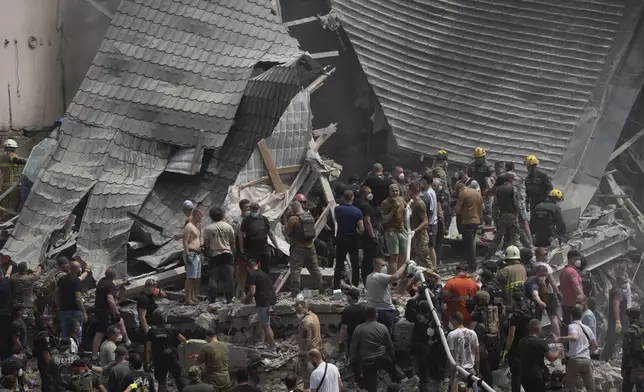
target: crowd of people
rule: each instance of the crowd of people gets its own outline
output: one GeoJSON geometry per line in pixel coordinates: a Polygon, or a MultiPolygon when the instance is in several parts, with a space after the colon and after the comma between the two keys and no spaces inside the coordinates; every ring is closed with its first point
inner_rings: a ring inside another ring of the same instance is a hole
{"type": "MultiPolygon", "coordinates": [[[[600,350],[593,301],[595,291],[582,254],[572,249],[556,285],[546,249],[566,240],[566,231],[558,204],[564,195],[554,188],[534,155],[524,159],[529,175],[522,182],[510,162],[490,164],[483,149],[477,148],[470,169],[447,176],[448,155],[443,149],[437,152],[434,166],[419,174],[396,167],[388,175],[379,163],[363,181],[355,176],[334,188],[337,205],[319,227],[326,205],[312,203],[299,193],[281,219],[282,234],[289,244],[290,288],[300,320],[297,337],[299,359],[296,373],[283,380],[291,392],[301,380],[305,389],[321,392],[340,392],[344,388],[339,369],[328,361],[322,345],[320,320],[302,298],[301,269],[307,268],[314,281],[310,288],[326,289],[319,266],[321,252],[336,260],[332,288],[343,290],[350,304],[343,310],[338,345],[349,361],[357,385],[369,392],[378,391],[378,370],[389,373],[389,391],[398,391],[408,381],[397,366],[394,344],[397,295],[406,297],[405,318],[414,324],[411,349],[421,391],[443,390],[446,379],[452,392],[463,383],[476,390],[480,385],[455,370],[462,369],[493,385],[497,370],[510,369],[512,391],[575,390],[579,376],[588,392],[595,390],[591,358],[611,359],[616,342],[622,342],[623,391],[644,388],[644,326],[639,309],[632,307],[628,278],[621,274],[610,292],[607,336],[600,350]],[[465,262],[457,267],[455,276],[443,284],[436,270],[441,261],[441,245],[450,226],[455,224],[461,234],[465,262]],[[497,227],[485,259],[477,261],[475,240],[482,226],[497,227]],[[550,372],[544,363],[565,356],[567,372],[550,372]],[[423,268],[424,282],[410,275],[408,250],[415,263],[423,268]],[[543,337],[541,320],[549,319],[551,336],[543,337]],[[490,260],[502,245],[504,250],[501,262],[490,260]],[[320,240],[320,228],[327,232],[329,241],[320,240]],[[447,347],[443,346],[440,332],[445,330],[447,347]],[[343,260],[349,258],[350,274],[343,260]]],[[[59,257],[53,286],[48,293],[34,291],[43,269],[30,271],[26,263],[15,265],[7,261],[0,284],[0,324],[0,354],[3,358],[1,389],[24,390],[38,384],[43,391],[89,391],[130,392],[135,389],[166,392],[170,376],[180,392],[257,392],[245,370],[238,371],[234,387],[228,368],[228,346],[217,339],[218,330],[206,331],[206,343],[197,357],[198,366],[182,369],[176,347],[189,341],[166,321],[156,302],[167,295],[153,277],[147,280],[137,302],[136,329],[126,328],[119,306],[115,271],[109,268],[97,283],[91,328],[82,294],[92,272],[86,262],[59,257]],[[33,357],[37,362],[39,380],[30,379],[26,362],[33,357]],[[82,353],[83,332],[91,334],[91,353],[82,353]]],[[[184,304],[193,305],[202,300],[202,267],[208,279],[206,299],[210,302],[239,300],[256,306],[258,347],[274,350],[275,338],[271,325],[271,309],[277,301],[270,267],[277,238],[271,223],[261,212],[260,204],[245,200],[239,201],[240,216],[229,222],[220,206],[209,209],[210,223],[203,225],[204,211],[187,199],[182,205],[187,221],[175,239],[182,241],[186,273],[184,304]]]]}

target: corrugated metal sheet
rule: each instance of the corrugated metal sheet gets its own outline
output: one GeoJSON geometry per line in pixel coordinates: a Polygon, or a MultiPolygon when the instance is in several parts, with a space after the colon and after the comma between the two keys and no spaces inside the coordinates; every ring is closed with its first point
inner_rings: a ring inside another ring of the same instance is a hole
{"type": "Polygon", "coordinates": [[[521,162],[527,154],[537,153],[545,169],[552,173],[558,168],[578,124],[590,115],[587,105],[595,88],[606,88],[598,85],[603,70],[615,60],[610,51],[619,32],[629,0],[592,1],[588,0],[558,1],[554,0],[333,0],[333,5],[347,31],[365,72],[377,95],[400,147],[425,155],[433,155],[438,148],[446,148],[454,161],[469,164],[474,147],[483,146],[493,160],[521,162]]]}
{"type": "Polygon", "coordinates": [[[252,1],[248,0],[124,0],[119,7],[87,75],[68,110],[68,116],[81,122],[100,127],[118,129],[139,137],[187,147],[196,146],[200,131],[204,131],[203,145],[208,148],[219,148],[224,141],[255,65],[260,61],[287,62],[300,52],[297,41],[289,36],[285,27],[278,23],[269,0],[252,1]]]}
{"type": "Polygon", "coordinates": [[[271,0],[123,0],[94,62],[68,110],[52,160],[35,183],[4,252],[13,256],[16,261],[39,262],[52,232],[60,228],[83,197],[89,193],[88,203],[79,229],[78,254],[94,266],[97,276],[101,276],[104,269],[125,260],[125,247],[133,221],[126,216],[128,212],[139,214],[171,231],[181,214],[180,204],[186,197],[209,205],[224,198],[231,184],[261,138],[268,136],[307,74],[300,69],[302,55],[296,44],[271,12],[271,0]],[[187,176],[163,172],[176,146],[195,147],[199,138],[210,153],[199,176],[187,176]],[[256,65],[282,63],[252,78],[256,65]]]}
{"type": "MultiPolygon", "coordinates": [[[[266,138],[266,143],[278,168],[287,167],[301,164],[304,160],[312,130],[312,114],[310,108],[310,95],[307,91],[303,90],[294,97],[270,136],[266,138]]],[[[246,164],[237,177],[236,185],[247,183],[268,175],[264,162],[259,151],[255,150],[246,164]]]]}
{"type": "Polygon", "coordinates": [[[274,67],[250,80],[247,86],[232,127],[222,147],[214,151],[214,155],[203,172],[192,180],[183,180],[175,174],[163,173],[139,214],[145,219],[165,229],[163,235],[148,229],[154,244],[163,244],[183,227],[185,218],[181,210],[181,204],[186,199],[192,200],[204,209],[223,203],[230,185],[234,183],[240,170],[246,165],[259,140],[269,136],[292,99],[302,87],[302,72],[299,61],[274,67]]]}

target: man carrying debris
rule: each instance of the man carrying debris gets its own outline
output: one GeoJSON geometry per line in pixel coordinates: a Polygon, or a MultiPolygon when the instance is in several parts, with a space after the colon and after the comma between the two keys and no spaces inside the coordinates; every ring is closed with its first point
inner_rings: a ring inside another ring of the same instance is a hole
{"type": "Polygon", "coordinates": [[[299,201],[295,200],[290,205],[293,215],[289,219],[283,230],[284,237],[287,238],[290,245],[290,252],[289,261],[291,272],[291,293],[295,298],[301,289],[301,271],[303,267],[307,268],[314,279],[314,285],[322,290],[322,276],[318,264],[316,251],[314,245],[314,241],[316,237],[315,220],[309,212],[304,210],[299,201]]]}
{"type": "Polygon", "coordinates": [[[276,298],[271,279],[269,275],[263,271],[259,269],[258,262],[256,259],[247,259],[248,279],[248,283],[249,289],[243,302],[247,304],[251,302],[254,297],[257,309],[258,329],[260,344],[267,343],[270,347],[274,346],[274,335],[270,325],[270,309],[276,302],[276,298]]]}
{"type": "Polygon", "coordinates": [[[403,379],[396,368],[395,361],[394,349],[390,334],[386,327],[377,321],[378,317],[378,312],[376,308],[372,306],[367,306],[366,311],[367,321],[359,325],[355,330],[353,334],[350,352],[351,362],[356,380],[358,385],[369,392],[377,392],[378,379],[377,374],[380,369],[385,370],[389,375],[393,382],[399,382],[403,379]]]}
{"type": "Polygon", "coordinates": [[[231,382],[228,369],[228,347],[226,343],[218,341],[217,336],[218,330],[207,330],[205,336],[207,344],[202,347],[197,359],[197,363],[204,366],[203,378],[204,382],[214,387],[214,392],[227,392],[231,386],[231,382]]]}
{"type": "Polygon", "coordinates": [[[560,243],[566,240],[565,236],[566,232],[566,227],[561,213],[561,209],[559,205],[563,200],[563,193],[557,189],[553,189],[550,193],[548,198],[531,209],[531,214],[530,223],[532,234],[536,237],[535,246],[540,247],[550,247],[553,241],[557,239],[560,243]]]}
{"type": "Polygon", "coordinates": [[[628,278],[621,274],[616,276],[616,285],[611,288],[609,295],[607,321],[607,328],[605,345],[601,352],[601,360],[606,362],[610,360],[614,351],[614,346],[623,336],[623,332],[629,328],[629,320],[626,316],[627,304],[627,300],[625,291],[628,283],[628,278]]]}
{"type": "Polygon", "coordinates": [[[301,321],[298,330],[298,343],[300,359],[299,366],[299,371],[305,385],[309,385],[309,379],[311,370],[309,367],[308,354],[310,350],[319,349],[321,341],[320,328],[320,322],[318,317],[316,314],[309,310],[308,304],[304,301],[296,301],[296,315],[301,321]]]}
{"type": "Polygon", "coordinates": [[[392,184],[389,188],[389,196],[381,205],[381,213],[385,231],[384,235],[387,249],[390,257],[389,271],[392,273],[402,266],[406,260],[407,240],[407,230],[405,227],[405,202],[401,194],[400,188],[398,184],[392,184]]]}
{"type": "Polygon", "coordinates": [[[201,269],[202,263],[202,256],[201,221],[203,217],[203,212],[199,210],[193,210],[192,217],[187,223],[184,228],[182,233],[183,249],[183,256],[186,268],[185,297],[185,305],[193,305],[199,301],[198,296],[200,292],[201,269]]]}
{"type": "Polygon", "coordinates": [[[622,349],[622,367],[621,372],[623,379],[622,392],[632,392],[635,386],[637,392],[642,392],[644,389],[644,321],[641,316],[641,310],[637,308],[629,308],[626,312],[630,324],[625,334],[622,349]]]}
{"type": "Polygon", "coordinates": [[[253,203],[249,205],[250,213],[241,223],[239,235],[240,251],[249,259],[253,259],[257,260],[263,272],[270,275],[270,247],[268,241],[269,237],[273,245],[277,246],[277,240],[271,229],[269,221],[265,216],[260,213],[260,207],[258,203],[253,203]]]}
{"type": "Polygon", "coordinates": [[[223,291],[227,303],[231,303],[234,292],[234,266],[233,266],[236,238],[234,230],[232,226],[223,220],[225,215],[224,210],[220,207],[214,207],[209,210],[209,215],[212,222],[203,229],[203,245],[204,253],[208,261],[209,277],[209,288],[208,292],[209,302],[214,303],[216,300],[218,292],[223,291]]]}

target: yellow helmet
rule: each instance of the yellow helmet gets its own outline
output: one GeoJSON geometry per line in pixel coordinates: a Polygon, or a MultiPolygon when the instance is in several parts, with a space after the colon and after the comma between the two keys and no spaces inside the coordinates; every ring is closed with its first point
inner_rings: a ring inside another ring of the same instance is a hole
{"type": "Polygon", "coordinates": [[[528,167],[531,166],[540,164],[538,158],[534,155],[530,155],[525,158],[524,165],[528,167]]]}
{"type": "Polygon", "coordinates": [[[486,152],[484,148],[480,147],[476,147],[474,151],[474,157],[477,158],[484,157],[486,156],[486,152]]]}
{"type": "Polygon", "coordinates": [[[436,159],[439,160],[447,160],[448,158],[448,152],[443,149],[439,149],[436,155],[436,159]]]}
{"type": "Polygon", "coordinates": [[[552,189],[554,190],[550,191],[549,196],[552,197],[560,199],[563,199],[564,196],[562,191],[561,191],[557,189],[552,189]]]}

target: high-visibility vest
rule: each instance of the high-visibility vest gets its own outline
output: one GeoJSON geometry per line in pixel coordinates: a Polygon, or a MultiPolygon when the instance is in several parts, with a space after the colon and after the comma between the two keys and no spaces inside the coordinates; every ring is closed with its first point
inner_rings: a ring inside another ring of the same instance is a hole
{"type": "Polygon", "coordinates": [[[16,158],[19,156],[14,152],[10,152],[0,156],[0,172],[2,175],[2,185],[13,185],[19,177],[21,172],[20,168],[20,164],[14,162],[14,158],[16,158]]]}

